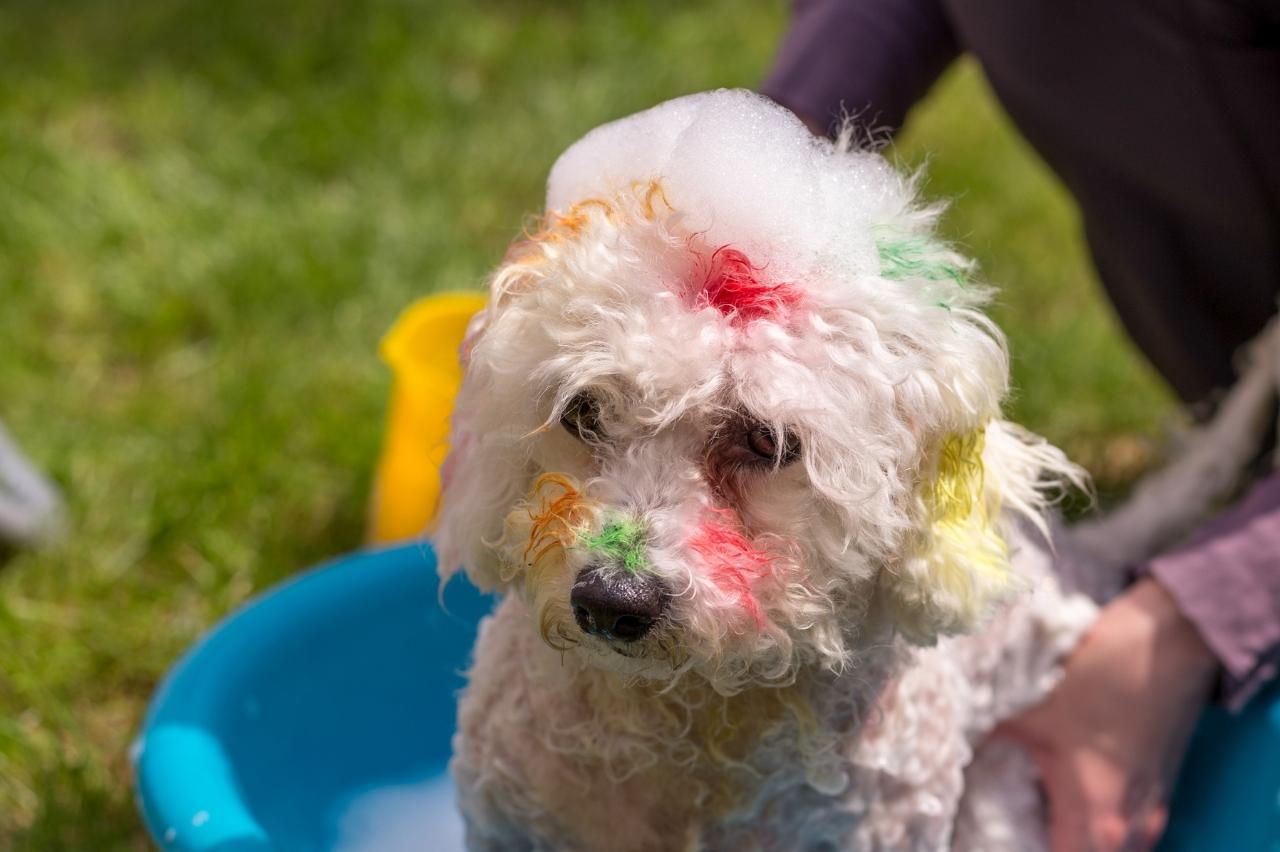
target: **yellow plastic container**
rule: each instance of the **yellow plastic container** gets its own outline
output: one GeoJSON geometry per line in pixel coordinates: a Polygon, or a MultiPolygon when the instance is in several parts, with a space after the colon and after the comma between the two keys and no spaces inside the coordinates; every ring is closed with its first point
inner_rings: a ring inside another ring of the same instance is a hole
{"type": "Polygon", "coordinates": [[[469,320],[485,306],[486,297],[476,293],[450,293],[421,298],[402,313],[380,345],[380,356],[391,368],[394,378],[385,436],[371,501],[368,539],[378,545],[421,537],[437,509],[440,492],[439,470],[447,452],[449,420],[462,375],[458,354],[469,320]]]}

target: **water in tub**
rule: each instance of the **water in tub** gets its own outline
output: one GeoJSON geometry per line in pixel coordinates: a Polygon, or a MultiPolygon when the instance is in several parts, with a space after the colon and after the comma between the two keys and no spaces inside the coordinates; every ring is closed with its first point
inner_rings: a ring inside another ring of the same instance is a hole
{"type": "Polygon", "coordinates": [[[464,850],[464,826],[456,805],[453,785],[445,772],[421,781],[377,788],[355,797],[338,818],[338,839],[332,852],[460,852],[464,850]]]}

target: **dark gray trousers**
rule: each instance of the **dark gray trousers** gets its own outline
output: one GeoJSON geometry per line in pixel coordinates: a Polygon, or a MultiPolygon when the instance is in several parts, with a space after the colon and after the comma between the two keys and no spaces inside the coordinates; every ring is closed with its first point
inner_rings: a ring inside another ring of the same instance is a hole
{"type": "Polygon", "coordinates": [[[1090,248],[1101,279],[1122,321],[1136,343],[1185,401],[1195,402],[1233,381],[1232,354],[1274,314],[1280,287],[1280,2],[1272,0],[801,0],[764,93],[805,115],[826,121],[850,109],[869,121],[897,128],[906,112],[961,49],[976,55],[1006,111],[1079,202],[1090,248]]]}

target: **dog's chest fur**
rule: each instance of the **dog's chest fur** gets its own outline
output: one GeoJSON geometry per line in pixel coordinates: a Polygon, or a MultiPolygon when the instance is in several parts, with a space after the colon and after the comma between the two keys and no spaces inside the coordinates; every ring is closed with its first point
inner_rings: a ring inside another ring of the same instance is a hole
{"type": "Polygon", "coordinates": [[[951,682],[959,673],[936,654],[926,654],[889,682],[889,672],[911,652],[890,644],[867,654],[855,676],[815,678],[788,688],[759,689],[727,699],[712,693],[663,695],[644,685],[606,694],[600,674],[584,669],[538,642],[522,603],[507,600],[482,634],[471,688],[464,698],[455,769],[478,848],[614,850],[819,850],[845,847],[852,835],[866,838],[854,848],[936,847],[941,814],[953,812],[961,791],[962,706],[936,698],[960,693],[951,682]]]}
{"type": "Polygon", "coordinates": [[[1051,686],[1058,660],[1093,615],[1085,601],[1065,597],[1052,579],[1039,572],[1038,592],[1010,608],[980,635],[943,640],[934,649],[910,650],[896,640],[870,648],[849,675],[803,675],[792,688],[755,689],[728,699],[710,693],[637,684],[622,689],[574,657],[543,645],[522,602],[507,598],[483,628],[469,687],[462,699],[453,770],[473,850],[856,850],[1035,849],[1022,825],[1042,826],[1035,796],[1012,794],[1027,786],[1025,761],[998,752],[974,762],[974,747],[998,721],[1034,701],[1051,686]]]}

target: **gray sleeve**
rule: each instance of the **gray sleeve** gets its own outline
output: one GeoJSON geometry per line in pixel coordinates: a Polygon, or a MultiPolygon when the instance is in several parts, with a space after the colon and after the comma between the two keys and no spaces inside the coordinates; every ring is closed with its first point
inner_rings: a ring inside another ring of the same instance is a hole
{"type": "Polygon", "coordinates": [[[865,127],[899,129],[910,106],[919,100],[959,51],[941,0],[795,0],[792,22],[761,92],[796,112],[824,123],[833,123],[847,113],[856,115],[865,127]]]}
{"type": "Polygon", "coordinates": [[[1140,568],[1140,572],[1148,572],[1171,593],[1183,614],[1192,621],[1223,666],[1222,697],[1231,708],[1241,707],[1258,688],[1276,676],[1280,653],[1280,473],[1274,473],[1241,501],[1201,530],[1183,547],[1140,568]]]}

